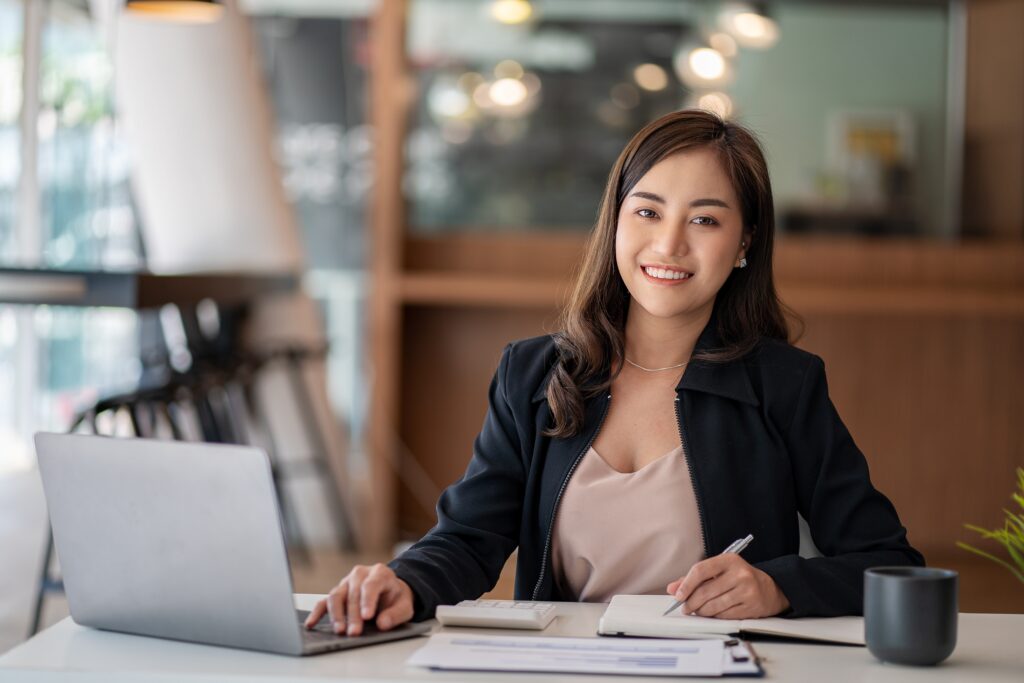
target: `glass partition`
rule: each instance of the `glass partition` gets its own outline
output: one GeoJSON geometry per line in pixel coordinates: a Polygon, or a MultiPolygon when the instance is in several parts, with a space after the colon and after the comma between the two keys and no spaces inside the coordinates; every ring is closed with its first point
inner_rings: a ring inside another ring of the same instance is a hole
{"type": "Polygon", "coordinates": [[[947,2],[818,2],[791,0],[763,3],[639,0],[628,2],[411,0],[407,40],[408,54],[418,90],[408,138],[405,184],[412,230],[421,233],[515,229],[580,230],[592,224],[606,176],[623,145],[639,127],[669,110],[694,106],[711,109],[751,127],[761,136],[769,159],[781,232],[941,235],[955,232],[954,169],[946,142],[958,134],[947,114],[951,74],[950,36],[955,28],[947,2]]]}
{"type": "Polygon", "coordinates": [[[40,102],[37,125],[39,146],[39,176],[43,255],[43,262],[50,266],[62,268],[126,269],[143,267],[130,185],[128,149],[116,121],[113,102],[114,74],[101,26],[86,8],[69,0],[51,0],[42,34],[40,102]]]}
{"type": "Polygon", "coordinates": [[[0,262],[14,260],[17,252],[16,230],[18,181],[21,165],[19,118],[22,98],[22,37],[24,21],[21,0],[0,0],[0,262]]]}

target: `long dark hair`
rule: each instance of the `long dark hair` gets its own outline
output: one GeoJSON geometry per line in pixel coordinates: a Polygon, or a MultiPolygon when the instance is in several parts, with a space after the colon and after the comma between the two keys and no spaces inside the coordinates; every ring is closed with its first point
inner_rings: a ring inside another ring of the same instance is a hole
{"type": "Polygon", "coordinates": [[[635,185],[656,163],[677,152],[699,148],[716,149],[740,201],[744,226],[752,234],[746,252],[747,268],[734,269],[715,297],[714,314],[722,347],[694,354],[692,361],[725,362],[743,357],[764,337],[788,340],[789,330],[773,281],[772,265],[775,225],[772,193],[766,162],[755,134],[743,127],[704,110],[684,110],[667,114],[644,127],[630,140],[613,166],[601,202],[598,218],[591,234],[570,295],[561,315],[561,332],[555,337],[559,355],[546,393],[555,425],[545,433],[552,437],[572,436],[582,429],[584,400],[607,390],[622,367],[624,355],[624,331],[630,296],[615,264],[615,236],[621,203],[635,185]]]}

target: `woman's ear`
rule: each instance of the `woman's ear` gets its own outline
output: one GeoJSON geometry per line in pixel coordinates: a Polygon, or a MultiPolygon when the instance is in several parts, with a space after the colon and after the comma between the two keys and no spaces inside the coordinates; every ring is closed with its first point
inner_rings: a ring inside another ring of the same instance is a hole
{"type": "Polygon", "coordinates": [[[744,230],[741,237],[741,241],[740,250],[738,254],[736,263],[734,267],[741,268],[745,268],[747,265],[747,261],[746,257],[752,242],[756,230],[756,226],[751,226],[750,230],[744,230]]]}

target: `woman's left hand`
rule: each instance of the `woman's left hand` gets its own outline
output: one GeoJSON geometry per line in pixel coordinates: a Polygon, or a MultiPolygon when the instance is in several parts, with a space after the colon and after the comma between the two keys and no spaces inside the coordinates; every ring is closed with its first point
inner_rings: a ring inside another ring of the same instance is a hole
{"type": "Polygon", "coordinates": [[[736,553],[725,553],[695,563],[686,576],[669,584],[666,591],[685,603],[680,607],[686,614],[727,619],[759,618],[777,615],[789,607],[789,601],[775,582],[768,574],[752,566],[736,553]]]}

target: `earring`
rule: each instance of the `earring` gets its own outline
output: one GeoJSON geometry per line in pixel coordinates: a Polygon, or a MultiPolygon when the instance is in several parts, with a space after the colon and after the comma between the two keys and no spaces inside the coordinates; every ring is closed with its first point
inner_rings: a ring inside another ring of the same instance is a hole
{"type": "Polygon", "coordinates": [[[743,268],[747,267],[747,260],[744,258],[742,258],[739,263],[739,268],[743,268]]]}

